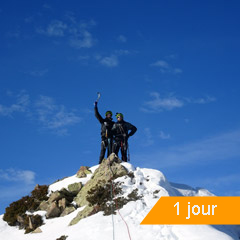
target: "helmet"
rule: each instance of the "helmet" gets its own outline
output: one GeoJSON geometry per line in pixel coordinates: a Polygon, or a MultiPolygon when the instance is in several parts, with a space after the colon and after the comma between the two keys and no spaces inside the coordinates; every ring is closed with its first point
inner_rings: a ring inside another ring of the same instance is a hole
{"type": "Polygon", "coordinates": [[[106,115],[111,114],[112,116],[112,112],[110,111],[106,111],[105,116],[108,116],[106,115]]]}
{"type": "Polygon", "coordinates": [[[120,115],[123,119],[123,114],[121,113],[116,113],[116,117],[117,119],[120,115]]]}

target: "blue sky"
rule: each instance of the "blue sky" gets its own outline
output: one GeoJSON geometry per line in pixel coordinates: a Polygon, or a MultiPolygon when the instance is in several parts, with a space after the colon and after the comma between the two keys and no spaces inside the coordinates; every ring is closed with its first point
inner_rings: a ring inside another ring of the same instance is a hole
{"type": "Polygon", "coordinates": [[[102,95],[99,104],[99,110],[103,115],[106,110],[124,113],[125,119],[135,125],[139,130],[129,141],[130,145],[131,161],[135,166],[159,169],[165,174],[169,181],[188,184],[195,187],[204,187],[218,195],[240,195],[240,169],[240,117],[239,110],[240,96],[239,69],[240,41],[240,1],[123,1],[39,1],[17,1],[10,0],[0,3],[0,150],[1,165],[0,170],[0,213],[4,212],[5,207],[11,202],[30,192],[36,184],[49,184],[58,179],[75,174],[81,165],[91,166],[97,164],[100,150],[100,126],[93,114],[93,104],[99,90],[102,95]]]}

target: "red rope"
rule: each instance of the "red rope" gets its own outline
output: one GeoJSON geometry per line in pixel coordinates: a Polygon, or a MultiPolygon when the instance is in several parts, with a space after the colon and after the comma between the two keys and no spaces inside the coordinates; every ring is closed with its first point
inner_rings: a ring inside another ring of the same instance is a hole
{"type": "MultiPolygon", "coordinates": [[[[121,218],[124,222],[126,226],[128,231],[129,239],[131,240],[131,237],[128,225],[120,213],[119,209],[118,208],[117,199],[114,199],[116,207],[117,210],[121,218]]],[[[113,191],[113,195],[115,198],[114,188],[113,181],[111,177],[111,182],[113,191]]]]}

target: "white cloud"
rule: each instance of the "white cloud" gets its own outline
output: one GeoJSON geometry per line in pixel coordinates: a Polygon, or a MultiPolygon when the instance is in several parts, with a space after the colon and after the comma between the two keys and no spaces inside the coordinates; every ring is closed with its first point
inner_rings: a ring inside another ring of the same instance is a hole
{"type": "Polygon", "coordinates": [[[72,15],[70,18],[71,23],[69,29],[68,28],[69,36],[69,45],[77,49],[84,48],[90,48],[94,46],[96,44],[97,40],[94,38],[93,37],[89,30],[93,27],[96,26],[96,22],[93,20],[86,22],[82,22],[78,23],[74,17],[72,15]]]}
{"type": "Polygon", "coordinates": [[[64,32],[67,28],[67,24],[66,24],[61,21],[56,20],[54,21],[48,26],[47,30],[47,34],[50,36],[57,36],[61,37],[64,36],[64,32]]]}
{"type": "Polygon", "coordinates": [[[13,117],[15,113],[22,113],[24,116],[32,121],[36,122],[36,118],[41,125],[42,125],[43,129],[47,129],[58,135],[68,135],[68,127],[76,124],[80,122],[82,118],[77,115],[76,110],[69,110],[63,105],[57,105],[53,98],[45,96],[40,96],[38,100],[32,103],[31,103],[29,94],[28,96],[25,91],[21,91],[18,95],[14,95],[11,91],[7,91],[7,96],[10,98],[14,98],[14,103],[10,105],[6,105],[0,104],[0,116],[7,117],[13,117]]]}
{"type": "Polygon", "coordinates": [[[157,166],[160,162],[162,168],[196,165],[200,164],[207,165],[211,163],[211,162],[228,161],[233,158],[240,158],[240,130],[236,130],[231,132],[225,133],[215,136],[209,137],[205,139],[181,145],[179,145],[149,153],[147,155],[139,153],[139,156],[135,156],[135,158],[147,162],[151,165],[157,166]],[[146,161],[147,158],[150,161],[146,161]]]}
{"type": "Polygon", "coordinates": [[[167,134],[162,131],[160,131],[159,136],[160,138],[164,140],[169,139],[171,138],[170,134],[167,134]]]}
{"type": "Polygon", "coordinates": [[[150,95],[153,99],[148,101],[146,101],[143,103],[143,107],[140,108],[141,111],[148,113],[155,113],[160,112],[164,110],[172,110],[176,108],[180,108],[188,104],[205,104],[210,103],[216,101],[216,98],[212,97],[200,98],[201,99],[182,98],[178,98],[172,95],[171,95],[168,97],[160,97],[160,94],[157,92],[151,92],[150,95]]]}
{"type": "Polygon", "coordinates": [[[144,129],[144,133],[145,137],[144,138],[144,142],[143,146],[150,146],[154,144],[153,136],[152,135],[151,131],[149,127],[145,128],[144,129]]]}
{"type": "Polygon", "coordinates": [[[144,138],[142,139],[144,140],[142,144],[141,145],[145,147],[151,146],[155,143],[154,139],[154,135],[159,138],[163,140],[170,139],[170,134],[167,134],[162,131],[161,130],[159,134],[152,134],[151,128],[147,127],[143,129],[144,138]]]}
{"type": "Polygon", "coordinates": [[[24,182],[26,184],[34,184],[35,180],[35,173],[33,171],[27,170],[22,170],[10,169],[4,170],[0,169],[0,179],[10,182],[24,182]]]}
{"type": "Polygon", "coordinates": [[[51,130],[54,133],[58,135],[68,135],[68,127],[76,124],[80,122],[81,118],[77,115],[76,110],[67,110],[65,106],[56,104],[53,98],[45,96],[40,96],[38,100],[33,103],[31,103],[29,95],[23,91],[19,94],[15,96],[11,91],[8,91],[7,94],[9,98],[15,98],[14,103],[8,106],[0,104],[0,116],[9,117],[13,117],[15,113],[22,113],[26,117],[32,121],[36,122],[36,118],[43,128],[51,130]]]}
{"type": "Polygon", "coordinates": [[[16,98],[15,103],[14,103],[9,106],[4,105],[0,104],[0,115],[5,116],[11,116],[11,118],[13,114],[17,112],[25,112],[29,109],[28,108],[30,102],[29,97],[30,96],[23,91],[21,93],[16,96],[16,98]]]}
{"type": "Polygon", "coordinates": [[[171,110],[175,108],[180,108],[184,106],[184,102],[182,100],[175,98],[177,97],[172,96],[164,98],[161,98],[159,93],[155,92],[153,92],[149,95],[154,99],[149,101],[144,102],[143,106],[145,107],[141,108],[141,110],[145,112],[160,112],[164,110],[171,110]]]}
{"type": "Polygon", "coordinates": [[[41,77],[47,74],[49,71],[48,69],[44,69],[40,70],[33,70],[26,73],[30,74],[32,76],[37,77],[41,77]]]}
{"type": "Polygon", "coordinates": [[[165,69],[169,69],[170,66],[169,65],[166,61],[160,60],[156,62],[150,65],[153,66],[159,67],[165,69]]]}
{"type": "Polygon", "coordinates": [[[123,35],[119,35],[117,39],[118,41],[122,43],[126,43],[127,42],[127,38],[123,35]]]}
{"type": "Polygon", "coordinates": [[[95,43],[95,41],[92,36],[91,33],[85,30],[80,34],[76,35],[72,37],[69,41],[70,46],[71,46],[77,49],[84,48],[91,48],[95,43]]]}
{"type": "Polygon", "coordinates": [[[37,29],[37,33],[46,35],[50,37],[61,37],[62,39],[64,36],[70,46],[77,49],[86,48],[91,48],[96,42],[89,30],[91,28],[96,25],[95,21],[92,20],[88,22],[80,22],[79,24],[73,14],[69,14],[65,17],[67,17],[67,21],[65,22],[58,20],[53,20],[45,29],[43,28],[39,28],[37,29]]]}
{"type": "Polygon", "coordinates": [[[55,36],[56,37],[63,37],[65,35],[65,31],[66,31],[68,27],[67,24],[66,24],[61,21],[57,20],[53,20],[47,27],[46,30],[45,30],[41,28],[37,29],[37,31],[38,33],[47,35],[51,37],[55,36]]]}
{"type": "Polygon", "coordinates": [[[68,131],[67,131],[66,127],[79,123],[82,119],[78,116],[72,111],[67,111],[65,106],[63,105],[57,105],[52,98],[45,96],[40,96],[39,100],[35,104],[39,122],[43,124],[44,128],[49,129],[53,131],[57,134],[60,135],[66,135],[68,131]]]}
{"type": "Polygon", "coordinates": [[[156,67],[163,73],[168,73],[179,74],[183,72],[182,69],[178,68],[175,68],[170,65],[167,61],[163,60],[159,60],[151,64],[149,64],[151,65],[149,66],[156,67]]]}
{"type": "Polygon", "coordinates": [[[82,61],[91,59],[90,58],[90,56],[86,55],[79,55],[77,58],[77,60],[82,61]]]}
{"type": "Polygon", "coordinates": [[[127,50],[119,49],[117,50],[115,50],[110,56],[106,56],[104,57],[100,55],[96,55],[95,58],[101,65],[108,67],[115,67],[119,65],[119,58],[123,56],[129,55],[131,53],[127,50]]]}
{"type": "Polygon", "coordinates": [[[178,74],[183,72],[182,69],[178,68],[174,68],[173,71],[173,73],[178,74]]]}
{"type": "Polygon", "coordinates": [[[193,103],[204,104],[212,102],[215,102],[216,100],[216,98],[208,96],[206,98],[202,98],[193,100],[188,100],[193,103]]]}
{"type": "Polygon", "coordinates": [[[118,56],[128,55],[131,53],[127,50],[119,49],[120,50],[116,50],[115,49],[114,54],[118,56]]]}
{"type": "Polygon", "coordinates": [[[108,57],[103,57],[99,62],[103,65],[109,67],[114,67],[118,66],[119,63],[118,58],[116,55],[112,55],[108,57]]]}

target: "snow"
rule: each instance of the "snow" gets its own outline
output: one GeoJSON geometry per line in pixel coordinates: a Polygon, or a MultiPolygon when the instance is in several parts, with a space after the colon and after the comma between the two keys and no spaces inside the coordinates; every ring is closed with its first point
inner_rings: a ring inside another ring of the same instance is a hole
{"type": "Polygon", "coordinates": [[[98,167],[100,165],[97,165],[90,168],[92,174],[88,174],[87,177],[83,178],[78,178],[76,174],[70,177],[64,178],[64,179],[54,183],[51,185],[50,185],[48,190],[49,194],[47,195],[50,195],[52,191],[53,192],[60,190],[63,188],[66,188],[67,190],[68,185],[75,183],[82,182],[82,184],[85,184],[91,177],[95,171],[98,167]]]}
{"type": "MultiPolygon", "coordinates": [[[[128,225],[130,230],[132,240],[147,240],[151,239],[158,240],[220,240],[238,240],[238,226],[222,226],[200,225],[140,225],[141,222],[161,196],[214,196],[208,190],[198,188],[196,189],[186,185],[168,182],[163,173],[157,170],[135,167],[128,163],[121,164],[129,170],[133,172],[134,176],[132,180],[128,177],[124,176],[115,180],[115,182],[122,182],[124,195],[127,195],[135,189],[138,189],[138,193],[144,197],[140,200],[132,201],[125,205],[120,211],[128,225]]],[[[77,240],[81,239],[90,240],[108,240],[113,239],[113,228],[111,216],[103,216],[102,211],[96,214],[81,220],[80,222],[73,226],[69,226],[70,221],[85,207],[83,207],[66,216],[47,220],[44,216],[46,212],[42,211],[35,212],[34,214],[39,214],[44,217],[44,225],[41,227],[42,233],[30,234],[24,234],[24,230],[20,230],[16,227],[10,227],[2,220],[3,215],[0,216],[0,240],[54,240],[63,235],[68,236],[67,240],[77,240]]],[[[90,174],[85,178],[78,178],[74,175],[50,185],[49,193],[65,188],[70,184],[77,182],[81,182],[84,184],[91,178],[92,174],[90,174]]],[[[114,215],[115,235],[115,240],[129,239],[126,226],[119,214],[114,215]]],[[[93,173],[97,168],[98,164],[90,169],[93,173]]]]}

